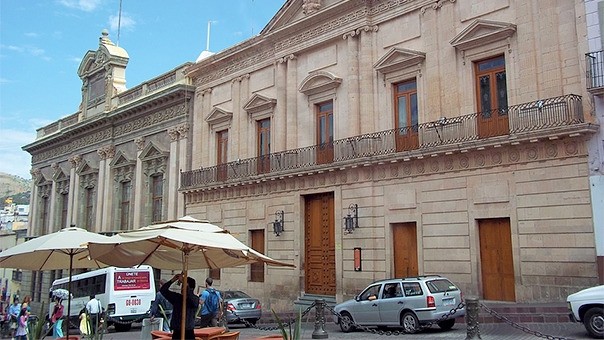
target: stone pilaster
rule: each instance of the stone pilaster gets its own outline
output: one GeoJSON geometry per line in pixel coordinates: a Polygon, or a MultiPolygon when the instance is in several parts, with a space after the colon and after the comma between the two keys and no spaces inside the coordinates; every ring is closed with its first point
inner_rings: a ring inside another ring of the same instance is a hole
{"type": "Polygon", "coordinates": [[[343,35],[343,39],[347,40],[348,70],[347,76],[348,80],[348,105],[349,111],[347,117],[348,127],[342,137],[355,136],[360,134],[360,104],[359,63],[358,35],[355,30],[343,35]]]}
{"type": "Polygon", "coordinates": [[[147,192],[144,189],[143,185],[144,181],[143,176],[143,166],[142,161],[140,158],[142,151],[145,146],[145,137],[138,137],[133,141],[137,148],[136,160],[134,196],[133,215],[133,224],[134,228],[142,227],[141,223],[142,219],[143,203],[143,199],[147,196],[147,192]]]}
{"type": "Polygon", "coordinates": [[[286,119],[286,129],[284,130],[286,135],[286,149],[294,149],[298,147],[297,128],[297,117],[295,113],[297,112],[297,97],[298,93],[297,82],[297,57],[292,54],[285,57],[287,64],[287,101],[286,105],[288,113],[286,119]]]}

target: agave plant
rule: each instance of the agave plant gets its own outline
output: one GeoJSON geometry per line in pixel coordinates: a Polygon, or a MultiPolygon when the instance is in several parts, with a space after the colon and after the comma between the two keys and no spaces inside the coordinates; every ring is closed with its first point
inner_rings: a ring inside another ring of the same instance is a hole
{"type": "Polygon", "coordinates": [[[283,338],[285,340],[299,340],[301,337],[301,321],[302,316],[300,310],[298,315],[294,324],[293,329],[292,328],[292,323],[285,325],[272,308],[271,310],[277,322],[283,338]],[[289,330],[289,335],[287,332],[286,326],[289,330]]]}
{"type": "MultiPolygon", "coordinates": [[[[30,340],[38,340],[43,338],[44,327],[46,322],[42,318],[38,317],[35,322],[29,324],[28,327],[29,327],[28,338],[30,340]]],[[[45,310],[45,308],[44,310],[45,304],[43,300],[40,308],[40,312],[38,315],[42,316],[45,310]]]]}

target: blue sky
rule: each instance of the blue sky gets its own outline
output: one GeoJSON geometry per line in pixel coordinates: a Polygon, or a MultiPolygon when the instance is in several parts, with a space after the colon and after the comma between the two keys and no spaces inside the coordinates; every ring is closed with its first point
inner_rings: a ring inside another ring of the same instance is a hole
{"type": "MultiPolygon", "coordinates": [[[[77,112],[81,97],[81,81],[76,73],[84,54],[90,50],[97,50],[102,29],[109,29],[109,39],[118,44],[118,24],[120,0],[0,0],[0,138],[0,171],[30,179],[31,156],[20,148],[34,141],[37,129],[70,114],[77,112]]],[[[126,73],[127,87],[131,88],[186,62],[193,62],[206,47],[207,23],[211,20],[210,51],[218,52],[258,34],[282,6],[286,0],[123,0],[119,40],[119,46],[125,49],[130,57],[126,73]]]]}

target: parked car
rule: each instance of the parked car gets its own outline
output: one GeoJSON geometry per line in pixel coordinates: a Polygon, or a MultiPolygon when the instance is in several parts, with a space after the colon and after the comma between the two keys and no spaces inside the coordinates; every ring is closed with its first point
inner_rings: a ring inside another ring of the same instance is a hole
{"type": "Polygon", "coordinates": [[[582,322],[591,337],[600,339],[604,338],[604,285],[600,285],[582,290],[567,297],[567,302],[569,310],[569,317],[572,322],[582,322]]]}
{"type": "Polygon", "coordinates": [[[262,307],[259,300],[251,297],[247,294],[241,291],[235,290],[228,290],[221,292],[223,299],[226,305],[226,311],[227,323],[244,323],[243,320],[248,322],[254,324],[262,317],[262,307]]]}
{"type": "Polygon", "coordinates": [[[334,310],[340,315],[336,320],[343,332],[349,332],[355,329],[355,325],[384,327],[389,326],[403,327],[405,333],[414,333],[421,329],[421,326],[434,322],[441,328],[447,330],[452,328],[455,323],[455,318],[465,316],[465,305],[458,309],[452,315],[447,315],[451,310],[457,308],[463,297],[461,290],[448,279],[437,275],[404,278],[397,278],[377,281],[372,283],[353,299],[336,305],[334,310]]]}

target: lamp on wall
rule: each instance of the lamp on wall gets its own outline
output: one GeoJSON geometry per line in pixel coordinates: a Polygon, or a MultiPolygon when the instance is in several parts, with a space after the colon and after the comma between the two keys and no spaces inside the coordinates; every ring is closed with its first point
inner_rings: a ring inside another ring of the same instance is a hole
{"type": "Polygon", "coordinates": [[[356,204],[350,204],[348,214],[343,218],[344,220],[344,224],[343,228],[345,234],[349,234],[353,233],[354,229],[358,228],[358,205],[356,204]]]}
{"type": "Polygon", "coordinates": [[[280,235],[284,230],[284,212],[283,210],[279,210],[275,212],[275,220],[273,223],[273,231],[275,235],[276,236],[280,236],[280,235]]]}

